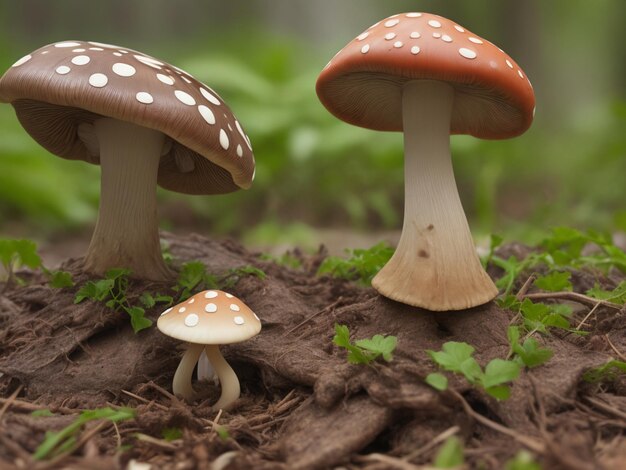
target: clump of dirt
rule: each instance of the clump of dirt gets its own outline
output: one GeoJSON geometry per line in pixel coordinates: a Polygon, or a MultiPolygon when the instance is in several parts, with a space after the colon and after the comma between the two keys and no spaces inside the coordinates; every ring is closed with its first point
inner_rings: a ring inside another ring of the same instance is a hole
{"type": "MultiPolygon", "coordinates": [[[[216,275],[247,264],[262,269],[268,277],[243,276],[231,291],[262,318],[263,332],[247,342],[222,348],[225,356],[239,375],[243,393],[234,410],[217,414],[210,409],[220,391],[211,383],[195,384],[201,392],[199,402],[188,404],[171,394],[171,380],[182,353],[181,344],[160,334],[154,326],[134,335],[127,316],[90,301],[73,304],[77,288],[52,289],[38,273],[22,273],[28,284],[8,288],[0,296],[0,424],[0,468],[37,468],[31,457],[47,430],[60,429],[76,418],[79,409],[124,406],[135,408],[136,418],[114,425],[104,421],[84,428],[77,448],[49,463],[37,464],[42,468],[125,468],[131,460],[152,464],[152,468],[275,469],[318,469],[338,467],[375,469],[410,468],[430,462],[444,436],[456,435],[464,441],[469,467],[499,469],[521,449],[527,449],[548,468],[612,468],[625,461],[626,389],[618,380],[609,385],[589,385],[580,380],[583,373],[626,351],[626,324],[623,313],[600,306],[589,321],[588,336],[567,334],[542,336],[541,343],[555,352],[548,364],[525,372],[513,383],[511,399],[500,402],[456,377],[450,377],[450,390],[438,393],[423,381],[436,368],[425,350],[439,350],[446,341],[464,341],[476,347],[476,359],[482,364],[510,354],[506,331],[515,314],[491,303],[464,312],[434,313],[397,303],[345,281],[315,275],[323,256],[302,257],[303,267],[295,270],[263,259],[234,242],[219,243],[200,236],[179,237],[166,235],[176,265],[192,260],[202,261],[216,275]],[[391,334],[399,339],[392,363],[377,362],[370,366],[347,364],[345,352],[332,345],[335,323],[347,325],[354,339],[391,334]],[[30,416],[30,411],[50,409],[54,417],[30,416]],[[166,439],[169,430],[176,430],[176,439],[166,439]]],[[[128,295],[134,299],[145,291],[167,293],[172,286],[132,281],[128,295]]],[[[80,269],[80,260],[68,260],[62,268],[71,272],[78,286],[89,279],[80,269]]],[[[160,312],[154,308],[146,314],[155,321],[160,312]]],[[[572,279],[588,282],[583,274],[572,279]]]]}

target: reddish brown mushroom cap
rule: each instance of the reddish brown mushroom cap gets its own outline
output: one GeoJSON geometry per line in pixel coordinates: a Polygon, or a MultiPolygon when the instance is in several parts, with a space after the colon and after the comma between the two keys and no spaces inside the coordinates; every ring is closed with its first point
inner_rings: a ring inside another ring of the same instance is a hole
{"type": "Polygon", "coordinates": [[[376,130],[402,131],[402,87],[407,81],[423,79],[444,81],[456,88],[450,132],[454,134],[469,134],[479,138],[500,139],[516,136],[526,131],[533,121],[535,101],[533,89],[524,72],[509,56],[496,46],[446,18],[426,13],[405,13],[392,16],[375,24],[352,41],[332,59],[320,74],[316,86],[318,96],[326,108],[338,118],[355,125],[376,130]]]}
{"type": "Polygon", "coordinates": [[[78,137],[81,123],[91,123],[103,116],[130,122],[159,131],[172,138],[172,145],[162,157],[159,168],[158,182],[163,188],[190,194],[210,194],[227,192],[249,187],[254,177],[255,162],[249,139],[229,107],[212,89],[176,67],[131,49],[95,42],[65,41],[44,46],[19,60],[0,78],[0,102],[12,103],[22,125],[44,148],[61,157],[99,163],[99,156],[78,137]],[[181,160],[194,163],[181,169],[176,162],[181,160]]]}

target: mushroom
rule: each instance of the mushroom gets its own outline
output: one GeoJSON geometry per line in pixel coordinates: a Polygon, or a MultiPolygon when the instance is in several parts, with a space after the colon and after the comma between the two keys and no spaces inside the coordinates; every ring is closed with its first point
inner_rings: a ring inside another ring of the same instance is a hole
{"type": "Polygon", "coordinates": [[[255,313],[239,299],[228,293],[217,290],[208,290],[196,294],[187,300],[163,312],[157,322],[157,328],[166,335],[189,343],[173,378],[173,392],[189,401],[194,399],[195,393],[191,383],[194,368],[202,352],[206,353],[210,363],[219,380],[221,388],[221,395],[218,401],[213,405],[213,409],[228,409],[240,396],[240,386],[237,376],[220,352],[219,345],[242,342],[258,334],[261,329],[261,322],[255,313]]]}
{"type": "Polygon", "coordinates": [[[156,185],[185,194],[219,194],[249,188],[254,178],[255,163],[250,141],[240,124],[223,100],[210,88],[180,69],[142,53],[126,48],[93,42],[65,41],[45,46],[18,60],[0,79],[0,101],[12,104],[23,127],[39,144],[57,156],[101,165],[101,195],[98,219],[85,260],[85,270],[101,275],[112,267],[128,267],[135,277],[153,280],[166,280],[172,276],[161,255],[158,228],[156,185]]]}
{"type": "Polygon", "coordinates": [[[519,66],[502,50],[452,21],[432,14],[414,12],[394,15],[375,24],[352,41],[329,62],[317,79],[317,93],[324,106],[339,119],[366,128],[385,131],[404,131],[405,159],[405,201],[402,234],[394,255],[372,281],[372,286],[382,295],[403,303],[436,311],[465,309],[488,302],[497,295],[497,289],[482,267],[476,251],[455,183],[449,146],[450,134],[467,134],[486,139],[502,139],[520,135],[530,126],[534,113],[534,94],[531,84],[519,66]]]}

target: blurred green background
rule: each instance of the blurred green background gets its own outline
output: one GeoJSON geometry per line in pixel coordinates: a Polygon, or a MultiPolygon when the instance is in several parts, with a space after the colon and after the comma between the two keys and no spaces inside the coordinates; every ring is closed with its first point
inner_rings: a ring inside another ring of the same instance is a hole
{"type": "MultiPolygon", "coordinates": [[[[250,245],[282,247],[294,244],[313,248],[323,241],[333,247],[369,245],[383,238],[394,240],[401,226],[403,197],[402,135],[359,129],[333,118],[319,102],[314,91],[315,78],[334,53],[377,20],[403,11],[427,11],[448,17],[507,51],[525,70],[536,90],[537,112],[533,127],[523,136],[507,141],[486,141],[464,136],[452,137],[454,165],[461,198],[478,242],[492,231],[530,242],[551,226],[562,225],[626,232],[626,43],[623,30],[626,17],[625,0],[447,0],[443,1],[345,0],[151,0],[91,2],[68,0],[0,0],[0,71],[6,70],[16,59],[45,44],[66,39],[94,40],[136,49],[179,66],[217,90],[229,104],[250,135],[257,160],[257,178],[252,189],[222,196],[185,196],[159,190],[161,227],[180,234],[193,231],[212,236],[235,236],[250,245]]],[[[0,105],[0,235],[29,237],[61,249],[87,244],[96,219],[99,188],[99,168],[82,162],[64,161],[45,152],[22,130],[10,105],[0,105]]]]}

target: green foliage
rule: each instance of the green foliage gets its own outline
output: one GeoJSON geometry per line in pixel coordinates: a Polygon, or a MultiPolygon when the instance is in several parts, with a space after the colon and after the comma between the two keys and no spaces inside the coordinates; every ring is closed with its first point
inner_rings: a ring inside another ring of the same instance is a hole
{"type": "Polygon", "coordinates": [[[330,257],[326,258],[318,270],[318,275],[328,274],[334,277],[357,281],[364,285],[369,285],[372,279],[389,260],[394,253],[394,249],[384,242],[381,242],[368,249],[362,249],[346,250],[350,258],[330,257]]]}
{"type": "Polygon", "coordinates": [[[599,367],[588,370],[583,375],[583,380],[590,383],[607,382],[615,381],[618,376],[626,374],[626,362],[614,360],[610,360],[605,364],[599,367]]]}
{"type": "Polygon", "coordinates": [[[535,461],[533,455],[529,452],[525,450],[520,450],[514,457],[506,462],[504,469],[507,470],[542,470],[541,465],[535,461]]]}
{"type": "Polygon", "coordinates": [[[553,292],[564,291],[571,291],[573,287],[570,281],[571,273],[569,272],[562,272],[554,271],[546,275],[537,277],[534,282],[535,286],[545,291],[553,292]]]}
{"type": "Polygon", "coordinates": [[[397,338],[393,336],[374,335],[371,339],[363,339],[352,343],[350,339],[350,333],[348,327],[344,325],[335,324],[335,335],[332,340],[334,344],[348,351],[348,361],[352,364],[363,364],[368,365],[381,356],[385,361],[390,362],[393,358],[392,354],[396,347],[397,343],[397,338]]]}
{"type": "Polygon", "coordinates": [[[435,457],[433,464],[435,468],[454,468],[459,467],[464,464],[463,445],[460,439],[455,436],[451,436],[445,441],[439,449],[435,457]]]}
{"type": "Polygon", "coordinates": [[[164,428],[161,432],[161,437],[162,435],[163,439],[169,442],[182,438],[183,434],[182,430],[180,428],[176,427],[166,427],[168,428],[164,428]]]}
{"type": "Polygon", "coordinates": [[[60,288],[66,288],[73,287],[75,284],[72,277],[71,273],[64,271],[56,271],[54,272],[50,272],[50,278],[49,283],[50,287],[59,289],[60,288]]]}
{"type": "Polygon", "coordinates": [[[448,380],[446,376],[440,373],[431,373],[425,378],[425,382],[430,385],[437,390],[442,391],[446,390],[448,386],[448,380]]]}
{"type": "Polygon", "coordinates": [[[547,348],[542,348],[534,338],[529,337],[524,340],[523,343],[520,343],[520,330],[518,326],[512,325],[507,329],[507,336],[511,347],[511,351],[515,356],[514,360],[521,365],[529,368],[533,368],[542,365],[551,359],[553,355],[553,351],[547,348]]]}
{"type": "Polygon", "coordinates": [[[599,300],[609,301],[618,304],[626,305],[626,281],[622,281],[614,290],[608,291],[601,289],[597,284],[592,288],[585,293],[589,296],[599,300]]]}
{"type": "Polygon", "coordinates": [[[43,409],[39,410],[36,410],[31,413],[31,416],[36,417],[48,417],[55,416],[54,412],[53,414],[49,409],[43,409]]]}
{"type": "Polygon", "coordinates": [[[202,262],[197,261],[194,261],[183,264],[177,280],[177,283],[173,290],[179,293],[179,302],[184,301],[192,295],[192,292],[209,289],[219,289],[226,290],[234,287],[241,278],[245,276],[255,276],[263,280],[266,278],[266,273],[260,269],[252,266],[243,266],[231,269],[219,276],[214,274],[208,273],[206,267],[202,262]]]}
{"type": "Polygon", "coordinates": [[[298,269],[302,267],[302,263],[301,259],[295,256],[291,252],[286,252],[279,256],[275,256],[270,254],[261,254],[260,259],[264,260],[271,261],[279,265],[287,267],[293,269],[298,269]]]}
{"type": "Polygon", "coordinates": [[[0,260],[8,277],[7,282],[11,282],[14,278],[14,272],[21,266],[26,266],[32,269],[36,269],[42,266],[41,259],[37,253],[37,247],[35,243],[29,240],[23,239],[0,239],[0,260]]]}
{"type": "MultiPolygon", "coordinates": [[[[476,360],[472,357],[475,349],[467,343],[459,342],[445,342],[442,347],[442,351],[427,351],[433,361],[445,370],[463,375],[467,381],[474,385],[482,388],[489,394],[499,400],[507,399],[510,395],[510,388],[505,384],[516,379],[519,375],[520,367],[516,362],[499,359],[494,359],[486,365],[484,372],[476,360]]],[[[441,379],[435,378],[435,384],[441,384],[441,379]]]]}
{"type": "MultiPolygon", "coordinates": [[[[126,269],[111,269],[105,273],[105,278],[95,281],[89,281],[82,286],[75,295],[74,303],[77,304],[87,299],[103,303],[109,308],[115,311],[124,311],[129,315],[134,332],[136,333],[152,325],[152,321],[145,317],[145,310],[140,307],[131,305],[127,297],[127,293],[129,282],[128,278],[130,271],[126,269]]],[[[167,297],[170,301],[172,297],[167,297]]]]}
{"type": "Polygon", "coordinates": [[[104,419],[114,423],[126,420],[133,419],[135,415],[135,410],[128,408],[113,409],[108,407],[91,410],[84,410],[80,414],[72,423],[61,430],[56,432],[47,432],[44,440],[37,448],[32,457],[36,460],[42,460],[47,458],[51,458],[71,448],[76,442],[78,434],[85,424],[90,422],[104,419]]]}

